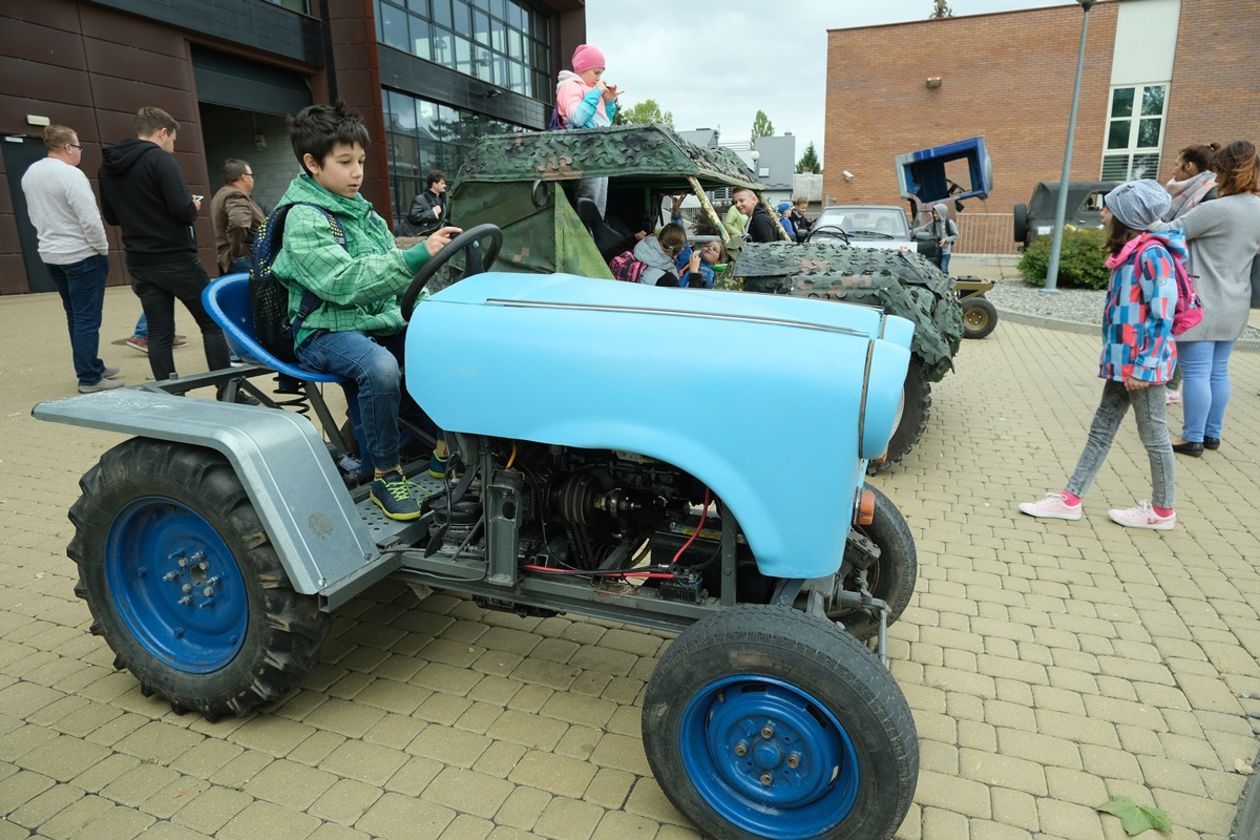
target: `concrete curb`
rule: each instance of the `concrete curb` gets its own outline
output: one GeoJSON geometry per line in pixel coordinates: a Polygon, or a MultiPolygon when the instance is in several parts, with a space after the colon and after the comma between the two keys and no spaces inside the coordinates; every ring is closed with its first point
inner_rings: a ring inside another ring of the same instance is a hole
{"type": "MultiPolygon", "coordinates": [[[[1002,320],[1054,330],[1082,334],[1098,335],[1100,331],[1099,325],[1057,319],[1017,312],[999,308],[999,325],[1002,320]]],[[[1235,349],[1242,352],[1260,353],[1260,340],[1238,340],[1235,345],[1235,349]]]]}
{"type": "MultiPolygon", "coordinates": [[[[1251,775],[1242,794],[1234,824],[1229,835],[1229,840],[1260,840],[1260,780],[1260,773],[1251,775]]],[[[1260,755],[1258,755],[1252,766],[1260,765],[1260,755]]]]}

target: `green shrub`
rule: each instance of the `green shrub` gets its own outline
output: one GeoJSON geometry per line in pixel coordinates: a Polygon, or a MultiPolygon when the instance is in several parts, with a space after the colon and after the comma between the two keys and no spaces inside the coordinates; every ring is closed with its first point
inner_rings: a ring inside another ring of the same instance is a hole
{"type": "MultiPolygon", "coordinates": [[[[1057,283],[1060,288],[1106,289],[1109,281],[1109,271],[1105,265],[1106,254],[1104,250],[1105,235],[1102,230],[1089,229],[1085,230],[1065,230],[1062,244],[1057,283]]],[[[1026,283],[1033,286],[1043,286],[1047,272],[1052,236],[1043,236],[1035,240],[1025,251],[1018,264],[1018,268],[1026,283]]]]}

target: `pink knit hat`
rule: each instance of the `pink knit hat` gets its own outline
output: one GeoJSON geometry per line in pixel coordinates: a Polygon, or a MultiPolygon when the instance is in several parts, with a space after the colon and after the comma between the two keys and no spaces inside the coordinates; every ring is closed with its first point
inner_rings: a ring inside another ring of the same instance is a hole
{"type": "Polygon", "coordinates": [[[602,52],[593,45],[583,44],[576,48],[572,57],[572,65],[574,72],[580,74],[592,69],[606,67],[606,61],[602,52]]]}

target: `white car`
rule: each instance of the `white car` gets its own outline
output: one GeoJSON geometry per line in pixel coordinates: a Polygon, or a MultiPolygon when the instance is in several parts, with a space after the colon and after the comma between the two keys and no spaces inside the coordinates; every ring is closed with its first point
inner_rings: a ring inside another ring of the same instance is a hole
{"type": "Polygon", "coordinates": [[[807,242],[846,245],[857,248],[912,251],[916,248],[903,210],[897,206],[843,205],[825,207],[811,226],[807,242]]]}

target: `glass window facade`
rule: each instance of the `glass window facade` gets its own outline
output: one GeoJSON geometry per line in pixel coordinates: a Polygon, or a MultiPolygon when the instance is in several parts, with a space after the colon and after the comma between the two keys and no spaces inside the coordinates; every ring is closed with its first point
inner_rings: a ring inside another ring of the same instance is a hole
{"type": "Polygon", "coordinates": [[[382,92],[382,105],[386,134],[383,145],[387,156],[391,183],[392,209],[395,221],[399,221],[409,208],[413,197],[424,188],[425,177],[431,169],[441,169],[452,181],[470,145],[481,135],[508,133],[527,130],[521,126],[384,88],[382,92]]]}
{"type": "Polygon", "coordinates": [[[1104,180],[1124,180],[1158,177],[1163,128],[1166,114],[1167,83],[1112,88],[1101,175],[1104,180]]]}
{"type": "Polygon", "coordinates": [[[550,28],[545,14],[518,0],[374,0],[378,42],[508,90],[546,102],[552,101],[550,28]]]}
{"type": "Polygon", "coordinates": [[[272,4],[281,6],[287,9],[305,14],[310,13],[308,0],[266,0],[272,4]]]}

